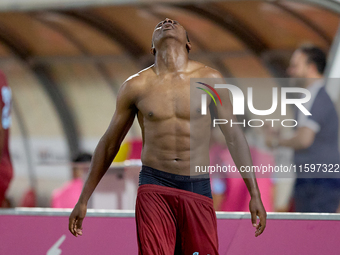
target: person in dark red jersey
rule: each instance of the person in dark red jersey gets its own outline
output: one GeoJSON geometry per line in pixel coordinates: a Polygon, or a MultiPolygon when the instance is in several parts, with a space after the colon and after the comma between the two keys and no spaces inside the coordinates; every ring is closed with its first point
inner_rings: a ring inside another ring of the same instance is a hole
{"type": "Polygon", "coordinates": [[[10,88],[7,83],[5,76],[1,71],[0,74],[0,133],[0,208],[4,200],[6,192],[8,188],[13,175],[13,170],[9,150],[9,130],[11,125],[11,121],[12,93],[10,88]]]}
{"type": "MultiPolygon", "coordinates": [[[[209,178],[191,178],[190,164],[197,166],[209,166],[209,148],[211,119],[210,114],[202,115],[199,107],[190,109],[190,78],[223,78],[219,72],[200,63],[190,60],[188,54],[191,47],[186,31],[178,22],[167,18],[156,26],[152,40],[152,52],[155,57],[154,65],[129,78],[121,87],[117,97],[116,110],[109,127],[97,146],[91,163],[89,175],[85,183],[80,197],[69,218],[69,231],[76,236],[82,235],[82,223],[86,213],[88,200],[115,157],[124,138],[131,126],[136,115],[142,130],[143,146],[141,157],[142,163],[136,205],[136,219],[139,254],[161,254],[165,255],[182,254],[193,254],[214,255],[218,254],[218,247],[216,215],[214,211],[209,178]]],[[[231,154],[237,167],[253,165],[248,146],[241,129],[235,126],[232,128],[224,124],[221,129],[225,137],[231,154]]],[[[253,226],[256,227],[255,236],[262,234],[266,224],[266,214],[254,174],[241,173],[252,198],[249,204],[253,226]],[[257,215],[261,220],[256,224],[257,215]]],[[[223,103],[216,106],[219,118],[236,120],[232,113],[232,108],[228,91],[223,89],[218,91],[223,103]]],[[[198,88],[196,93],[202,93],[198,88]]]]}

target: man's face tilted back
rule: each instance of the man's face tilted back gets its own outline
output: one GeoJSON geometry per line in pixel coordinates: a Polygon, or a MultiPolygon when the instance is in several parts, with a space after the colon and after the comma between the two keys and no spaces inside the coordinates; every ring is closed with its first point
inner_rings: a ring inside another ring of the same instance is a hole
{"type": "Polygon", "coordinates": [[[190,50],[191,46],[189,41],[188,40],[187,33],[183,26],[178,23],[177,21],[166,18],[165,20],[160,22],[157,24],[153,33],[152,40],[152,50],[155,55],[155,49],[160,47],[161,43],[166,39],[172,38],[173,39],[177,41],[181,44],[186,45],[187,50],[190,50]]]}

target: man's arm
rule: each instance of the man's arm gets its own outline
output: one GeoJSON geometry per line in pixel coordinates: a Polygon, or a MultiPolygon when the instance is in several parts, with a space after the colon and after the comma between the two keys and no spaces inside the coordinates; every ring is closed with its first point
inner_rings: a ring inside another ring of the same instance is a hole
{"type": "Polygon", "coordinates": [[[266,132],[266,145],[271,148],[274,148],[280,146],[288,147],[293,149],[296,150],[306,149],[310,147],[313,143],[315,139],[316,132],[310,128],[308,127],[302,126],[304,127],[299,127],[294,133],[292,137],[287,139],[283,138],[279,138],[279,134],[274,134],[270,132],[266,132]]]}
{"type": "Polygon", "coordinates": [[[133,122],[137,111],[135,105],[136,92],[132,85],[132,81],[128,81],[123,84],[118,93],[116,105],[116,110],[107,130],[100,140],[96,148],[91,162],[89,175],[86,180],[81,194],[78,201],[69,218],[69,230],[74,236],[82,235],[82,222],[85,216],[87,208],[87,203],[91,195],[101,179],[111,164],[119,149],[122,142],[133,122]]]}
{"type": "MultiPolygon", "coordinates": [[[[222,125],[219,125],[221,130],[224,135],[229,150],[236,166],[240,171],[242,166],[252,166],[252,161],[250,153],[248,144],[242,131],[238,124],[231,127],[230,123],[222,125]]],[[[249,204],[249,208],[251,213],[251,218],[253,225],[256,229],[255,236],[259,235],[264,231],[266,224],[266,212],[263,206],[261,198],[260,193],[254,173],[240,172],[242,177],[243,178],[249,192],[251,199],[249,204]],[[256,224],[256,216],[259,216],[260,220],[259,224],[256,224]]],[[[237,122],[236,116],[233,116],[233,108],[230,99],[229,90],[221,88],[223,89],[216,89],[221,98],[222,104],[223,105],[217,104],[217,115],[219,119],[233,120],[233,122],[237,122]]],[[[223,78],[220,74],[213,75],[217,78],[223,78]]],[[[220,83],[224,83],[222,79],[220,83]]]]}
{"type": "Polygon", "coordinates": [[[289,147],[295,150],[305,149],[309,147],[313,144],[315,137],[315,132],[311,129],[307,127],[299,127],[291,139],[280,139],[279,138],[277,146],[282,146],[289,147]]]}

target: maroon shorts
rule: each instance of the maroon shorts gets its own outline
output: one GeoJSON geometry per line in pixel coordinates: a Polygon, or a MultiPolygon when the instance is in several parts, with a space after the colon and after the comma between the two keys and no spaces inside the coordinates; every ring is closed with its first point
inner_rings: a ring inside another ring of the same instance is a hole
{"type": "Polygon", "coordinates": [[[136,218],[139,255],[218,255],[218,244],[216,215],[213,206],[213,201],[208,197],[191,192],[173,188],[150,184],[144,184],[139,187],[137,196],[136,207],[136,218]]]}

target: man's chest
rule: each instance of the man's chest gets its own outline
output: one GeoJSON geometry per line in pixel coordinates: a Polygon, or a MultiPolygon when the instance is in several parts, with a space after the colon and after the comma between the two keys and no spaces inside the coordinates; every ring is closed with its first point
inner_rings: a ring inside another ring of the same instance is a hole
{"type": "Polygon", "coordinates": [[[174,117],[179,118],[190,119],[190,79],[184,79],[183,80],[177,79],[161,79],[153,81],[146,85],[144,91],[140,96],[138,101],[136,105],[138,109],[143,115],[144,117],[151,118],[154,120],[168,119],[174,117]]]}

